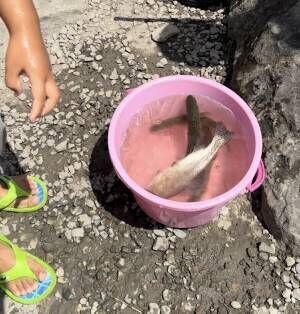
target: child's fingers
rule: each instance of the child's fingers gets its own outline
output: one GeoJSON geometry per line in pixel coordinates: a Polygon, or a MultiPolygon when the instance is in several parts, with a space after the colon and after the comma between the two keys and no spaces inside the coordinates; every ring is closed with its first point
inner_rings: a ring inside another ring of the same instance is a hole
{"type": "Polygon", "coordinates": [[[53,110],[58,103],[60,99],[60,91],[54,79],[52,78],[50,78],[46,83],[46,91],[47,101],[46,99],[45,105],[41,114],[43,116],[44,116],[53,110]]]}
{"type": "Polygon", "coordinates": [[[20,73],[20,71],[16,68],[18,67],[11,66],[7,66],[6,69],[6,76],[5,78],[6,86],[14,91],[19,95],[22,91],[22,87],[19,75],[20,73]]]}
{"type": "Polygon", "coordinates": [[[32,122],[34,122],[40,117],[44,107],[46,98],[45,83],[44,81],[40,80],[34,80],[32,81],[31,82],[31,87],[33,99],[33,103],[31,112],[29,118],[32,122]]]}

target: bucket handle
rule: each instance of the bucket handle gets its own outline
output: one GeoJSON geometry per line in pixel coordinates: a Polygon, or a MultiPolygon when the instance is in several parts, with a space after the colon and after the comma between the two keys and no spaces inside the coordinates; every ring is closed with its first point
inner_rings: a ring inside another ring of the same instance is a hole
{"type": "Polygon", "coordinates": [[[250,183],[246,188],[247,192],[253,192],[259,188],[263,183],[266,177],[266,173],[264,164],[262,160],[260,160],[260,161],[256,175],[255,181],[250,183]]]}

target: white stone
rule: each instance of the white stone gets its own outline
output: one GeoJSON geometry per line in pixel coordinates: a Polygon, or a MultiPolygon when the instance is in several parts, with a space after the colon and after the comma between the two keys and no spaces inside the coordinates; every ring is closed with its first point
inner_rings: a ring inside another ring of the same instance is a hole
{"type": "Polygon", "coordinates": [[[296,289],[294,289],[292,293],[292,295],[295,299],[299,301],[300,299],[300,289],[298,288],[296,289]]]}
{"type": "Polygon", "coordinates": [[[73,229],[72,232],[72,237],[74,237],[79,238],[84,237],[84,229],[82,228],[75,228],[77,229],[73,229]]]}
{"type": "Polygon", "coordinates": [[[167,238],[163,237],[158,237],[155,242],[153,246],[153,250],[156,251],[166,251],[169,247],[169,242],[167,238]]]}
{"type": "Polygon", "coordinates": [[[282,294],[282,295],[285,299],[289,299],[291,295],[292,291],[289,289],[285,289],[282,294]]]}
{"type": "Polygon", "coordinates": [[[163,237],[165,237],[165,231],[164,230],[156,229],[152,231],[154,232],[153,233],[158,236],[163,237]]]}
{"type": "Polygon", "coordinates": [[[162,294],[163,296],[164,301],[168,301],[167,302],[171,300],[171,294],[169,289],[165,289],[162,294]]]}
{"type": "Polygon", "coordinates": [[[64,141],[63,141],[57,145],[55,149],[56,149],[57,152],[61,152],[67,149],[67,145],[68,141],[66,140],[64,141]]]}
{"type": "Polygon", "coordinates": [[[241,304],[237,301],[232,301],[231,304],[232,308],[236,309],[240,309],[241,308],[241,304]]]}
{"type": "Polygon", "coordinates": [[[59,267],[56,272],[56,275],[59,277],[63,277],[64,275],[64,271],[62,267],[59,267]]]}
{"type": "Polygon", "coordinates": [[[281,277],[284,283],[288,283],[290,280],[290,275],[288,271],[284,271],[281,275],[281,277]]]}
{"type": "Polygon", "coordinates": [[[168,39],[176,35],[180,32],[179,28],[173,24],[165,23],[160,27],[155,30],[152,34],[151,37],[153,41],[160,43],[166,42],[168,39]]]}
{"type": "Polygon", "coordinates": [[[171,312],[170,306],[169,308],[167,305],[163,305],[161,308],[161,314],[170,314],[171,312]]]}
{"type": "Polygon", "coordinates": [[[38,241],[38,239],[36,238],[34,239],[33,239],[30,241],[28,249],[32,250],[36,249],[38,241]]]}
{"type": "Polygon", "coordinates": [[[252,313],[257,314],[269,314],[269,311],[266,306],[264,306],[257,308],[257,307],[252,309],[254,309],[254,312],[252,313]]]}
{"type": "Polygon", "coordinates": [[[147,0],[147,4],[151,5],[151,6],[155,4],[155,1],[153,0],[147,0]]]}
{"type": "Polygon", "coordinates": [[[288,267],[292,267],[295,263],[295,259],[293,257],[289,256],[287,256],[286,261],[285,259],[286,264],[288,267]]]}
{"type": "Polygon", "coordinates": [[[173,232],[176,236],[177,237],[181,239],[184,239],[186,236],[186,232],[183,231],[178,229],[174,229],[173,232]]]}
{"type": "Polygon", "coordinates": [[[291,282],[293,288],[295,289],[299,288],[300,285],[298,280],[295,276],[291,276],[290,278],[290,282],[291,282]]]}
{"type": "Polygon", "coordinates": [[[269,314],[278,314],[279,313],[277,309],[272,307],[270,307],[269,310],[269,314]]]}
{"type": "Polygon", "coordinates": [[[263,242],[261,242],[259,246],[259,250],[260,252],[264,252],[274,255],[275,253],[275,245],[272,243],[269,245],[263,242]]]}
{"type": "Polygon", "coordinates": [[[149,312],[148,310],[147,314],[160,314],[160,309],[158,304],[154,303],[150,303],[149,306],[149,312]]]}
{"type": "Polygon", "coordinates": [[[269,259],[270,263],[274,264],[275,263],[279,260],[278,259],[276,256],[270,256],[269,259]]]}
{"type": "Polygon", "coordinates": [[[116,69],[115,68],[111,74],[110,79],[113,80],[117,80],[118,78],[118,74],[116,69]]]}
{"type": "Polygon", "coordinates": [[[91,216],[90,218],[87,214],[81,214],[78,219],[81,223],[83,227],[90,227],[92,222],[91,216]]]}

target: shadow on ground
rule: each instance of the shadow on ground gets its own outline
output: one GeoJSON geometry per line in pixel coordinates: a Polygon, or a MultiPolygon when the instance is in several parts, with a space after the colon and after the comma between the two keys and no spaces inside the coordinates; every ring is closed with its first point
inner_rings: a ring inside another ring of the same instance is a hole
{"type": "Polygon", "coordinates": [[[99,139],[93,149],[91,156],[89,168],[89,173],[91,185],[95,196],[104,209],[120,221],[122,221],[134,227],[147,229],[160,228],[160,226],[146,215],[143,212],[136,203],[133,196],[124,185],[116,176],[109,156],[107,140],[108,131],[105,131],[99,139]]]}
{"type": "Polygon", "coordinates": [[[195,19],[189,18],[184,18],[180,19],[171,19],[164,21],[166,22],[174,24],[180,31],[178,35],[173,37],[162,43],[158,43],[159,49],[168,60],[172,60],[179,64],[183,62],[187,65],[193,67],[203,67],[216,66],[220,63],[211,58],[210,54],[212,50],[215,50],[215,44],[220,44],[222,41],[222,46],[223,48],[226,38],[226,34],[225,27],[216,23],[213,19],[204,21],[196,18],[195,19]],[[212,28],[214,33],[210,33],[212,28]]]}
{"type": "MultiPolygon", "coordinates": [[[[221,47],[227,47],[226,27],[220,23],[220,20],[215,20],[215,13],[211,11],[212,12],[206,14],[205,21],[201,15],[195,15],[189,18],[161,17],[147,17],[139,16],[127,17],[117,16],[113,19],[120,21],[136,23],[142,23],[150,25],[155,28],[161,29],[161,36],[168,38],[162,42],[157,42],[158,47],[162,54],[170,61],[176,62],[177,65],[182,66],[186,65],[191,67],[200,68],[205,68],[211,66],[215,66],[219,65],[219,60],[214,60],[215,58],[211,58],[211,50],[220,50],[221,47]],[[175,35],[170,37],[168,34],[172,33],[171,26],[176,26],[179,32],[175,35]],[[215,44],[220,47],[216,48],[215,44]]],[[[221,53],[220,60],[223,60],[223,53],[221,53]]],[[[225,11],[227,11],[227,7],[224,7],[225,11]]],[[[145,36],[149,36],[151,32],[145,36]]]]}
{"type": "MultiPolygon", "coordinates": [[[[143,213],[135,202],[133,196],[123,184],[115,175],[108,151],[107,142],[107,131],[104,132],[95,145],[91,155],[89,170],[90,181],[94,193],[98,201],[102,207],[119,221],[123,221],[128,224],[135,227],[149,229],[156,228],[160,228],[160,226],[143,213]]],[[[202,42],[192,42],[192,35],[202,30],[209,37],[207,30],[216,25],[216,23],[213,19],[206,21],[201,21],[198,17],[181,19],[174,18],[138,17],[131,16],[123,17],[117,16],[115,20],[119,21],[153,23],[159,23],[163,22],[167,24],[172,23],[176,25],[180,30],[179,35],[169,39],[166,43],[158,44],[162,53],[169,60],[174,61],[178,64],[184,61],[186,65],[197,67],[206,67],[215,65],[208,59],[209,50],[201,51],[194,51],[192,47],[201,48],[202,42]],[[186,52],[192,48],[194,52],[194,59],[186,59],[186,52]],[[189,38],[188,42],[185,41],[189,38]]],[[[209,39],[203,37],[202,40],[204,42],[209,39]]],[[[212,16],[215,13],[211,12],[212,16]]],[[[215,39],[218,39],[216,34],[215,39]]]]}

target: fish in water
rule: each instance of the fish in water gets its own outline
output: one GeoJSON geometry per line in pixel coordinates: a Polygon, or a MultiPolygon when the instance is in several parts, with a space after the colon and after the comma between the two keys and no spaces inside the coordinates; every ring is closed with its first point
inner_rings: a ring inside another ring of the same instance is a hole
{"type": "Polygon", "coordinates": [[[187,121],[188,123],[188,142],[186,154],[187,155],[193,152],[199,141],[201,136],[201,121],[200,117],[199,110],[196,100],[193,96],[189,95],[186,100],[187,121]]]}
{"type": "Polygon", "coordinates": [[[173,117],[157,122],[150,127],[150,131],[153,132],[159,131],[172,126],[180,124],[188,124],[188,146],[186,154],[187,155],[193,151],[196,146],[208,145],[213,138],[213,134],[212,129],[214,129],[216,125],[216,122],[208,117],[209,113],[205,112],[199,112],[199,111],[196,99],[190,94],[186,99],[186,114],[181,115],[173,117]]]}
{"type": "MultiPolygon", "coordinates": [[[[153,132],[159,131],[166,128],[176,125],[181,124],[185,124],[188,122],[188,118],[186,114],[185,114],[169,118],[155,123],[150,127],[150,131],[153,132]]],[[[211,119],[206,116],[206,115],[210,114],[205,112],[201,112],[199,113],[200,117],[201,122],[202,121],[204,121],[205,124],[210,123],[212,123],[212,125],[215,125],[215,122],[211,119]]]]}
{"type": "MultiPolygon", "coordinates": [[[[206,147],[213,139],[213,133],[212,129],[216,127],[216,122],[206,116],[201,119],[197,102],[195,98],[191,95],[189,95],[186,100],[186,105],[188,125],[188,144],[187,148],[186,157],[188,155],[197,149],[201,149],[206,147]]],[[[188,191],[190,195],[189,201],[192,202],[197,200],[203,193],[205,189],[208,179],[210,171],[212,164],[213,158],[204,170],[195,177],[188,186],[188,191]]]]}
{"type": "Polygon", "coordinates": [[[154,177],[147,190],[156,195],[166,198],[171,197],[185,190],[192,181],[194,179],[202,172],[215,156],[221,146],[222,146],[230,140],[232,136],[232,132],[228,131],[222,123],[217,123],[214,137],[208,146],[203,148],[198,149],[188,155],[154,177]]]}
{"type": "Polygon", "coordinates": [[[195,149],[204,147],[208,145],[211,141],[213,137],[212,129],[216,127],[216,122],[213,120],[207,117],[207,113],[200,113],[196,99],[191,95],[189,95],[186,100],[187,121],[188,125],[188,144],[186,154],[186,156],[194,151],[195,149]]]}

